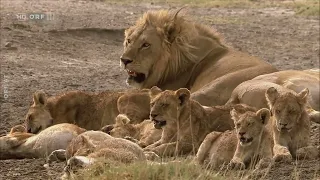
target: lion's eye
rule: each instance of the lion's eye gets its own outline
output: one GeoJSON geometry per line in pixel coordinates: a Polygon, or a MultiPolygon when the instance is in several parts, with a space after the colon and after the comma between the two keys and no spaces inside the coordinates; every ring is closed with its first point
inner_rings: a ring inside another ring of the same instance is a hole
{"type": "Polygon", "coordinates": [[[143,48],[147,48],[151,46],[150,45],[149,43],[145,43],[144,44],[143,43],[141,47],[143,48]]]}
{"type": "Polygon", "coordinates": [[[169,104],[161,103],[161,107],[167,107],[168,105],[169,104]]]}
{"type": "Polygon", "coordinates": [[[127,39],[127,43],[130,44],[131,42],[131,40],[129,39],[127,39]]]}
{"type": "Polygon", "coordinates": [[[236,125],[237,128],[241,126],[240,125],[242,124],[238,123],[236,125]]]}
{"type": "Polygon", "coordinates": [[[278,113],[282,112],[280,110],[276,110],[276,113],[280,114],[278,113]]]}
{"type": "Polygon", "coordinates": [[[154,105],[154,103],[150,103],[150,106],[153,107],[154,105]]]}
{"type": "Polygon", "coordinates": [[[293,114],[297,111],[293,110],[288,110],[289,115],[290,114],[293,114]]]}

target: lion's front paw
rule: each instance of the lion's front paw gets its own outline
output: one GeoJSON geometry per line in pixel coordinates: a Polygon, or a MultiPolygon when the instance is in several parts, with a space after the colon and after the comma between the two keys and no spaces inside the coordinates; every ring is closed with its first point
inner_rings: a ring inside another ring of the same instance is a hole
{"type": "Polygon", "coordinates": [[[228,165],[228,169],[240,170],[245,169],[245,164],[244,163],[237,160],[232,159],[228,165]]]}
{"type": "Polygon", "coordinates": [[[270,166],[271,164],[272,166],[272,162],[273,162],[271,158],[264,158],[260,160],[256,166],[256,169],[264,169],[270,166]]]}
{"type": "Polygon", "coordinates": [[[292,155],[289,153],[286,153],[282,154],[275,154],[273,158],[275,162],[291,162],[292,160],[292,155]]]}
{"type": "Polygon", "coordinates": [[[318,157],[319,153],[319,151],[317,147],[313,146],[309,146],[301,148],[296,151],[296,157],[299,159],[316,159],[318,157]]]}

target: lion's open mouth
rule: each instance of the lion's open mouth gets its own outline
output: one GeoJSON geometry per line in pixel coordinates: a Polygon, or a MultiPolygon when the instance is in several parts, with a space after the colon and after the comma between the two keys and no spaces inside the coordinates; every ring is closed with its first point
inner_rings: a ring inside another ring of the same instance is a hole
{"type": "Polygon", "coordinates": [[[155,119],[151,120],[154,122],[154,126],[156,129],[160,129],[164,126],[166,125],[166,121],[162,121],[154,120],[155,119]]]}
{"type": "Polygon", "coordinates": [[[146,77],[144,73],[135,72],[130,70],[126,69],[129,76],[128,80],[129,79],[131,79],[137,82],[138,83],[140,83],[144,81],[146,77]]]}
{"type": "Polygon", "coordinates": [[[252,142],[253,138],[252,137],[250,138],[241,137],[240,140],[240,141],[242,144],[246,144],[252,142]]]}

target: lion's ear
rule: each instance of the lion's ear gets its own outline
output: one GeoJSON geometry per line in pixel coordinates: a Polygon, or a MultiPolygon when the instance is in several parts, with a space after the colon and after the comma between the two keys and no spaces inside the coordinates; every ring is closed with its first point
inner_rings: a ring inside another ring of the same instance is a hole
{"type": "Polygon", "coordinates": [[[279,93],[276,89],[277,88],[271,87],[266,91],[265,95],[269,105],[270,109],[271,109],[271,108],[275,102],[277,98],[278,98],[280,94],[279,93]]]}
{"type": "Polygon", "coordinates": [[[45,92],[41,90],[37,91],[33,94],[33,99],[34,105],[46,105],[47,100],[45,92]]]}
{"type": "Polygon", "coordinates": [[[150,94],[151,98],[153,96],[155,96],[162,92],[162,91],[159,87],[155,86],[154,86],[150,89],[150,94]]]}
{"type": "Polygon", "coordinates": [[[127,116],[123,114],[119,114],[116,118],[116,125],[121,126],[128,124],[130,121],[130,120],[127,116]]]}
{"type": "Polygon", "coordinates": [[[233,122],[237,122],[239,118],[239,112],[235,109],[233,108],[230,112],[231,118],[235,121],[233,122]]]}
{"type": "Polygon", "coordinates": [[[183,106],[181,105],[185,105],[185,104],[190,98],[190,91],[186,88],[182,88],[178,89],[175,93],[175,94],[180,101],[180,105],[183,106]]]}
{"type": "Polygon", "coordinates": [[[102,126],[101,131],[105,133],[110,134],[111,130],[114,129],[114,125],[107,125],[103,127],[102,126]]]}
{"type": "Polygon", "coordinates": [[[256,113],[257,116],[262,123],[262,124],[266,125],[267,124],[269,119],[270,119],[271,114],[269,110],[267,108],[263,108],[258,111],[256,113]]]}
{"type": "Polygon", "coordinates": [[[307,103],[309,93],[309,89],[307,88],[303,89],[300,93],[298,93],[296,97],[298,98],[299,104],[303,105],[307,103]]]}
{"type": "Polygon", "coordinates": [[[184,8],[186,7],[183,7],[179,9],[172,15],[172,19],[169,22],[164,25],[164,31],[166,35],[169,42],[172,43],[177,35],[178,32],[179,34],[179,30],[177,26],[177,20],[179,12],[184,8]]]}

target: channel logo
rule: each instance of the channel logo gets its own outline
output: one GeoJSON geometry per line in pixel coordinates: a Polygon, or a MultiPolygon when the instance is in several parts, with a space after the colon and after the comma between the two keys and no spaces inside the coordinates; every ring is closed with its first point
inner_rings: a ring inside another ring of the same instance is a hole
{"type": "Polygon", "coordinates": [[[27,20],[36,21],[50,21],[54,20],[54,14],[52,13],[20,13],[16,14],[16,16],[17,20],[22,21],[29,21],[27,20]]]}

